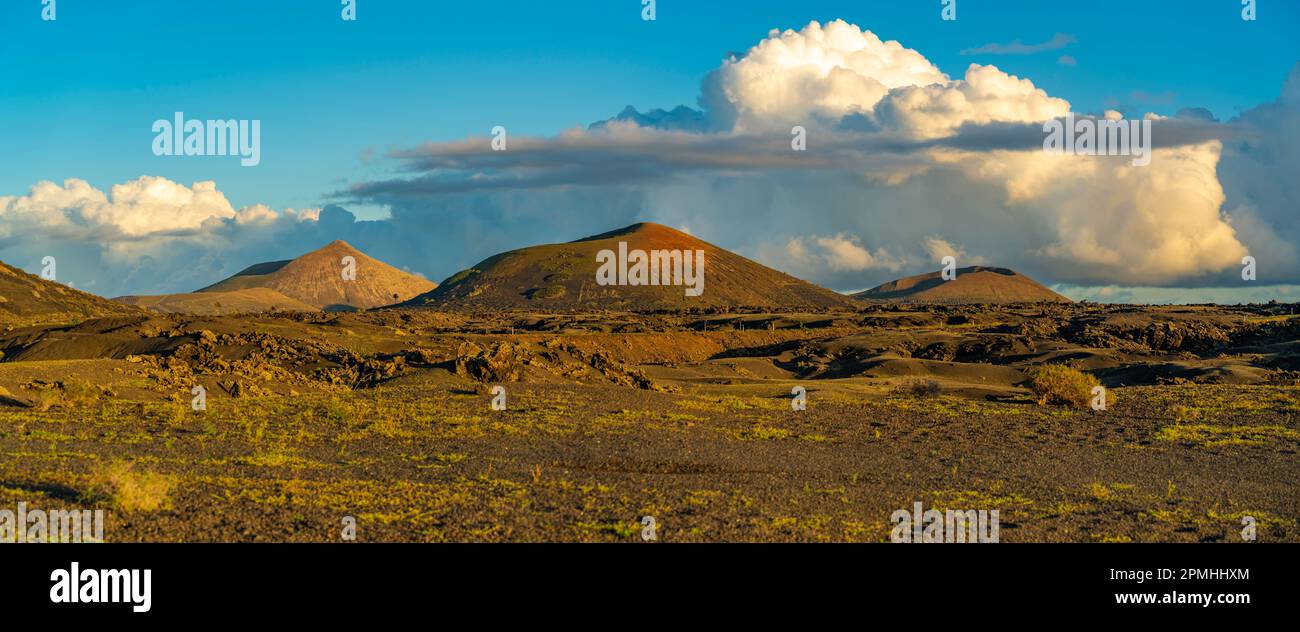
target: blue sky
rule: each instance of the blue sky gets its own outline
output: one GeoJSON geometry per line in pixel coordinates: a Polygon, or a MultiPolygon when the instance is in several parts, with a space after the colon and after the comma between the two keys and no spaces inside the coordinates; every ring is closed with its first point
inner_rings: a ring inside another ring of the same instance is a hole
{"type": "Polygon", "coordinates": [[[1242,22],[1236,2],[1047,2],[1040,0],[958,0],[958,21],[941,22],[938,1],[793,2],[774,0],[719,2],[660,1],[656,22],[643,22],[636,0],[490,1],[469,3],[360,0],[356,22],[343,22],[333,0],[216,0],[166,1],[58,0],[56,22],[39,21],[40,0],[10,0],[0,5],[0,53],[6,61],[0,79],[0,133],[9,149],[0,155],[0,194],[20,194],[37,181],[80,177],[102,187],[147,173],[182,182],[215,179],[235,205],[262,202],[276,208],[318,206],[339,181],[365,171],[363,152],[484,133],[500,123],[519,133],[549,134],[611,116],[628,104],[643,108],[695,105],[700,79],[730,51],[744,52],[772,28],[797,28],[812,20],[844,19],[921,51],[944,71],[957,77],[971,61],[992,62],[1089,112],[1123,103],[1170,115],[1180,107],[1206,107],[1222,119],[1271,99],[1299,54],[1300,1],[1264,0],[1262,20],[1242,22]],[[197,117],[262,119],[263,163],[248,170],[223,158],[181,160],[151,155],[149,124],[178,110],[197,117]],[[1063,49],[1032,55],[960,55],[961,51],[994,42],[1047,42],[1057,33],[1073,34],[1079,41],[1063,49]],[[1056,63],[1062,53],[1079,61],[1074,68],[1056,63]],[[1139,102],[1134,93],[1160,97],[1139,102]]]}
{"type": "MultiPolygon", "coordinates": [[[[1258,21],[1242,22],[1237,0],[1182,2],[995,0],[958,0],[958,20],[940,21],[940,0],[830,2],[761,0],[740,2],[658,1],[656,22],[643,22],[638,0],[423,2],[359,0],[357,22],[343,22],[337,0],[189,0],[57,0],[57,21],[40,20],[41,0],[6,0],[0,10],[0,196],[24,196],[36,182],[79,178],[102,190],[149,174],[184,184],[212,179],[235,208],[262,203],[274,209],[322,207],[351,183],[386,179],[401,165],[382,158],[387,151],[484,135],[495,125],[506,125],[513,135],[547,137],[612,116],[629,104],[641,109],[697,104],[702,79],[729,53],[743,54],[774,29],[800,29],[811,21],[844,20],[916,50],[956,80],[972,62],[989,63],[1071,103],[1073,111],[1174,114],[1183,108],[1205,108],[1224,121],[1275,99],[1300,55],[1300,1],[1260,0],[1258,21]],[[178,158],[152,156],[150,124],[179,110],[194,118],[261,119],[262,162],[250,169],[227,157],[178,158]],[[1031,54],[962,54],[987,44],[1046,43],[1058,34],[1068,35],[1068,45],[1031,54]]],[[[469,247],[452,260],[432,262],[415,258],[399,263],[438,279],[484,254],[469,247]]],[[[376,201],[354,200],[345,205],[362,220],[386,218],[391,209],[376,201]]],[[[761,246],[750,238],[733,245],[753,256],[761,246]]],[[[174,279],[154,291],[180,289],[174,279]]],[[[501,243],[529,243],[528,234],[501,243]]],[[[221,261],[221,272],[241,262],[221,261]]]]}

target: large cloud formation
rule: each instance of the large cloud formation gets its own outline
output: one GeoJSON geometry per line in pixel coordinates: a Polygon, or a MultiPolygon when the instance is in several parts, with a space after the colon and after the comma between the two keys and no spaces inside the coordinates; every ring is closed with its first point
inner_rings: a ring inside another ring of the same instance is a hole
{"type": "MultiPolygon", "coordinates": [[[[699,234],[841,290],[869,285],[903,268],[914,272],[937,267],[927,241],[934,237],[960,244],[973,258],[1013,266],[1063,284],[1196,285],[1228,283],[1246,253],[1269,259],[1273,282],[1300,280],[1300,272],[1278,232],[1277,212],[1228,205],[1218,173],[1226,139],[1250,137],[1251,114],[1231,125],[1151,116],[1158,140],[1149,166],[1135,168],[1128,158],[1050,155],[1042,151],[1042,122],[1072,113],[1069,103],[991,65],[971,64],[961,79],[951,79],[916,51],[842,21],[773,33],[741,57],[730,59],[704,79],[699,112],[682,108],[645,115],[631,109],[612,119],[553,138],[516,139],[508,152],[491,152],[485,138],[428,144],[391,155],[413,176],[360,184],[341,195],[399,209],[438,198],[506,189],[545,191],[612,183],[638,188],[649,203],[641,217],[694,226],[699,234]],[[808,130],[808,152],[791,152],[788,135],[796,124],[808,130]],[[870,256],[845,257],[849,245],[870,256]]],[[[1271,208],[1285,198],[1268,196],[1271,208]]]]}
{"type": "Polygon", "coordinates": [[[110,296],[131,292],[190,291],[239,270],[260,256],[278,260],[287,247],[292,252],[304,238],[317,230],[322,215],[319,209],[275,211],[260,204],[236,210],[211,180],[187,186],[159,177],[147,176],[114,186],[106,193],[77,178],[62,183],[38,182],[27,195],[0,197],[0,246],[9,262],[34,270],[43,256],[55,256],[60,280],[85,289],[110,296]]]}
{"type": "Polygon", "coordinates": [[[915,50],[908,49],[895,41],[883,41],[874,34],[842,21],[834,21],[823,27],[815,21],[801,31],[772,32],[741,59],[729,60],[705,81],[704,104],[737,132],[768,129],[795,124],[807,125],[815,119],[837,120],[850,112],[870,109],[894,89],[948,82],[948,77],[915,50]]]}
{"type": "Polygon", "coordinates": [[[1050,155],[1042,150],[1042,122],[1072,113],[1070,103],[992,65],[970,64],[959,79],[946,75],[920,53],[840,20],[769,35],[743,55],[733,56],[703,79],[698,109],[626,110],[613,118],[547,138],[510,137],[507,151],[493,151],[487,136],[420,145],[388,154],[395,167],[392,177],[354,184],[331,195],[337,201],[386,206],[392,217],[380,222],[338,221],[323,229],[324,218],[260,208],[234,210],[208,182],[186,187],[146,178],[114,189],[107,206],[82,184],[40,185],[24,198],[0,198],[0,213],[14,216],[58,210],[65,219],[40,222],[42,232],[67,236],[95,227],[98,237],[120,244],[169,241],[234,244],[257,233],[286,237],[366,235],[380,257],[438,279],[502,249],[593,234],[643,219],[689,228],[698,236],[838,290],[864,288],[897,276],[936,269],[947,253],[963,264],[1002,264],[1062,285],[1196,287],[1239,285],[1240,260],[1249,253],[1259,260],[1261,283],[1300,283],[1295,214],[1300,71],[1291,73],[1280,99],[1221,124],[1191,110],[1171,120],[1151,115],[1156,143],[1149,166],[1133,166],[1129,157],[1050,155]],[[161,201],[176,209],[174,218],[158,224],[133,220],[131,209],[161,201]],[[807,151],[791,149],[793,127],[806,130],[807,151]]]}

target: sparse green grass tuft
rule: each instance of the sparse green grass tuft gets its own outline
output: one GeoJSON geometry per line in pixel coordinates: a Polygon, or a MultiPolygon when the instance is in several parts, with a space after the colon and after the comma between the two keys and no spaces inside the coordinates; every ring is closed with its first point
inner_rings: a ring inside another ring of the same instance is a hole
{"type": "Polygon", "coordinates": [[[1277,425],[1245,426],[1221,426],[1202,424],[1181,424],[1161,428],[1155,435],[1155,439],[1159,440],[1190,444],[1201,447],[1209,447],[1237,445],[1241,446],[1262,445],[1275,441],[1284,441],[1300,442],[1300,431],[1277,425]]]}
{"type": "Polygon", "coordinates": [[[755,426],[755,427],[743,430],[738,434],[738,438],[745,440],[779,440],[789,438],[792,434],[790,431],[782,428],[763,426],[755,426]]]}
{"type": "Polygon", "coordinates": [[[1173,406],[1170,410],[1173,414],[1175,422],[1180,424],[1192,420],[1200,419],[1200,410],[1180,404],[1173,406]]]}

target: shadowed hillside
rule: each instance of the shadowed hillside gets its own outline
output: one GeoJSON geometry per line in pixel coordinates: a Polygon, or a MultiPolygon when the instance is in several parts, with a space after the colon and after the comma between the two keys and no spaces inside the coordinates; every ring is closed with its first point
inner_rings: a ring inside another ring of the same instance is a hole
{"type": "Polygon", "coordinates": [[[16,268],[0,262],[0,325],[20,325],[78,322],[92,317],[141,314],[137,308],[112,302],[108,300],[58,283],[45,280],[16,268]]]}

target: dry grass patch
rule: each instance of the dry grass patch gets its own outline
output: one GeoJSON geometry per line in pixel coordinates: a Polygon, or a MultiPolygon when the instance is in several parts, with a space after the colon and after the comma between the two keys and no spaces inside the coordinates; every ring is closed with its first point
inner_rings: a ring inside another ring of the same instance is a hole
{"type": "Polygon", "coordinates": [[[1081,408],[1089,408],[1092,396],[1092,389],[1100,384],[1093,376],[1068,366],[1060,365],[1044,365],[1030,370],[1029,388],[1038,396],[1039,405],[1064,405],[1081,408]]]}
{"type": "Polygon", "coordinates": [[[169,495],[173,485],[171,478],[162,474],[137,469],[132,463],[121,461],[114,461],[91,474],[90,485],[94,496],[108,499],[117,507],[125,511],[151,511],[164,508],[169,504],[169,495]]]}

